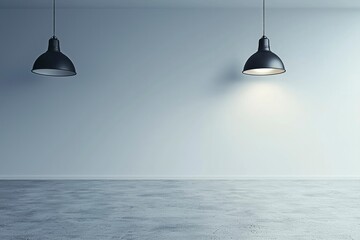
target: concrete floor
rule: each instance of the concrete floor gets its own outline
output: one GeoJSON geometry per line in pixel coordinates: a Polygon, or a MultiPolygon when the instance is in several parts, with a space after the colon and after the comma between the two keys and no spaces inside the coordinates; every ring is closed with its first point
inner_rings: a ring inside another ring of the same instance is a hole
{"type": "Polygon", "coordinates": [[[308,180],[300,181],[270,180],[192,181],[66,181],[0,181],[0,240],[39,240],[92,239],[96,240],[119,239],[181,240],[190,239],[226,240],[230,239],[249,240],[343,240],[360,239],[360,181],[312,181],[308,180]]]}

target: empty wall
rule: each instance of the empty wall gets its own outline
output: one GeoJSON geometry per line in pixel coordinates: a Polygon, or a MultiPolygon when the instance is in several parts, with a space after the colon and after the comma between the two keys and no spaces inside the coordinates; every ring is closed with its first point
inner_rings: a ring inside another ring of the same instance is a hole
{"type": "Polygon", "coordinates": [[[0,177],[84,177],[88,176],[147,177],[280,176],[347,176],[360,175],[360,79],[359,75],[360,31],[360,11],[342,10],[269,9],[267,30],[272,49],[282,58],[287,69],[287,74],[270,77],[251,77],[240,74],[246,59],[257,50],[257,42],[261,35],[261,13],[259,9],[59,9],[57,27],[62,51],[72,59],[79,75],[69,78],[51,78],[30,74],[33,62],[47,47],[47,42],[51,35],[51,9],[1,9],[0,14],[0,177]]]}

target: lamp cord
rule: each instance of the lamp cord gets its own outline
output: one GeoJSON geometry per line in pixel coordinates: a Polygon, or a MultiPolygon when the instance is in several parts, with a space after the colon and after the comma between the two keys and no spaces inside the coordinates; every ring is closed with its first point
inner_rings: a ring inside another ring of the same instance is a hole
{"type": "Polygon", "coordinates": [[[265,0],[263,0],[263,36],[265,36],[265,0]]]}
{"type": "Polygon", "coordinates": [[[56,28],[55,23],[55,13],[56,15],[55,10],[55,0],[53,0],[53,37],[55,37],[55,26],[56,28]]]}

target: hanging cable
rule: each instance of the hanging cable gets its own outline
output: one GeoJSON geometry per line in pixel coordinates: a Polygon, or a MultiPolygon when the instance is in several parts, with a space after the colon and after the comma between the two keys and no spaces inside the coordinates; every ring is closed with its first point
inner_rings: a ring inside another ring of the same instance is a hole
{"type": "Polygon", "coordinates": [[[55,0],[53,0],[53,35],[55,38],[55,26],[56,28],[55,23],[55,0]]]}
{"type": "Polygon", "coordinates": [[[265,0],[263,0],[263,36],[265,36],[265,0]]]}

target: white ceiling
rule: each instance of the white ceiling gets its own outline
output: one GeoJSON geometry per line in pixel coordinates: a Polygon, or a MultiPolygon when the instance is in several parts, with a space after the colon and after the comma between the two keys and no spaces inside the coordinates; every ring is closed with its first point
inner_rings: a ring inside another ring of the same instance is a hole
{"type": "MultiPolygon", "coordinates": [[[[57,4],[59,8],[213,8],[252,8],[261,6],[261,0],[57,0],[57,4]]],[[[360,8],[360,0],[295,0],[268,0],[266,5],[270,8],[360,8]]],[[[47,8],[51,7],[51,0],[0,0],[0,8],[47,8]]]]}

